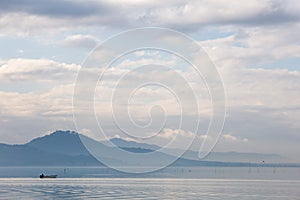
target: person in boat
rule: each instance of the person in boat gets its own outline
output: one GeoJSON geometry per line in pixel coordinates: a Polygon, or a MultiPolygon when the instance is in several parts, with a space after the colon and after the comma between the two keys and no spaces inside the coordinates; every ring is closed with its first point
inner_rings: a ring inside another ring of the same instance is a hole
{"type": "Polygon", "coordinates": [[[42,175],[41,173],[40,178],[44,178],[45,177],[43,173],[42,175]]]}

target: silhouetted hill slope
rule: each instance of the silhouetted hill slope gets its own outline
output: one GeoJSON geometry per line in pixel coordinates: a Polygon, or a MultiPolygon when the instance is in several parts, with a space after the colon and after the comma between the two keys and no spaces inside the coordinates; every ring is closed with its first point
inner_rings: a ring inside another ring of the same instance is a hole
{"type": "MultiPolygon", "coordinates": [[[[119,151],[116,147],[104,145],[102,142],[96,141],[90,138],[71,131],[56,131],[52,134],[37,138],[23,145],[14,145],[0,144],[0,166],[89,166],[102,165],[97,159],[90,155],[89,151],[85,147],[83,143],[88,145],[90,149],[95,152],[99,160],[103,161],[104,160],[119,166],[152,166],[153,163],[160,163],[164,164],[167,160],[173,159],[172,152],[177,150],[171,149],[169,155],[161,152],[156,153],[154,158],[149,155],[145,156],[145,159],[139,160],[137,162],[135,155],[131,153],[148,153],[160,148],[159,146],[144,143],[140,143],[118,139],[112,139],[113,142],[124,150],[130,152],[126,154],[122,151],[119,151]],[[153,162],[153,160],[157,161],[159,162],[153,162]]],[[[253,164],[237,162],[201,161],[194,159],[196,152],[188,151],[189,160],[187,157],[180,158],[171,165],[176,166],[239,166],[262,165],[262,163],[258,164],[253,164]]],[[[240,157],[246,154],[239,154],[240,157]]],[[[266,163],[264,166],[268,166],[266,163]]]]}
{"type": "MultiPolygon", "coordinates": [[[[160,147],[156,145],[144,143],[138,143],[134,141],[129,141],[119,138],[114,138],[110,139],[110,142],[119,147],[124,148],[139,148],[143,149],[156,150],[160,149],[160,147]]],[[[108,141],[103,141],[104,144],[109,145],[110,145],[108,141]]]]}
{"type": "Polygon", "coordinates": [[[74,166],[97,165],[101,164],[94,158],[90,156],[83,156],[85,155],[77,156],[70,156],[62,154],[56,153],[47,152],[25,145],[10,145],[0,144],[0,166],[71,166],[76,165],[74,166]]]}
{"type": "Polygon", "coordinates": [[[134,153],[146,153],[153,152],[153,150],[149,149],[138,148],[134,148],[120,147],[121,148],[126,151],[134,153]]]}
{"type": "MultiPolygon", "coordinates": [[[[234,152],[212,152],[202,161],[206,161],[229,162],[254,162],[258,163],[264,161],[271,163],[283,162],[287,159],[277,154],[268,154],[256,153],[234,152]]],[[[138,150],[139,149],[146,149],[154,151],[160,149],[161,147],[152,144],[133,142],[135,141],[129,141],[119,138],[113,138],[109,140],[111,141],[102,141],[102,143],[109,145],[113,145],[110,142],[119,147],[123,149],[125,149],[129,151],[134,151],[134,148],[137,152],[138,150]]],[[[198,157],[198,152],[190,150],[187,150],[181,157],[187,160],[199,160],[198,157]]],[[[165,151],[164,152],[170,155],[179,155],[177,154],[183,150],[178,149],[165,149],[165,151]]],[[[143,152],[143,150],[140,150],[140,152],[143,152]]],[[[144,152],[147,152],[147,150],[144,150],[144,152]]]]}
{"type": "Polygon", "coordinates": [[[69,131],[60,131],[60,130],[48,135],[34,139],[25,145],[47,152],[69,155],[73,156],[84,155],[90,155],[82,143],[79,137],[79,134],[75,132],[69,131]]]}

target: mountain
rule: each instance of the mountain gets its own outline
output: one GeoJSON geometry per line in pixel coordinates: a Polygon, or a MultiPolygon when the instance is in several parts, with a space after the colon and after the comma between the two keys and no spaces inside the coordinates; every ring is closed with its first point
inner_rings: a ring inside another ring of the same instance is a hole
{"type": "Polygon", "coordinates": [[[147,149],[155,151],[159,149],[162,148],[156,145],[144,143],[138,143],[134,141],[129,141],[119,138],[113,138],[108,141],[101,142],[109,146],[112,145],[109,143],[112,143],[117,146],[121,148],[134,148],[147,149]]]}
{"type": "MultiPolygon", "coordinates": [[[[114,165],[126,166],[133,165],[139,166],[142,165],[151,165],[153,160],[157,159],[159,162],[164,163],[165,160],[171,156],[160,153],[157,155],[155,159],[144,160],[141,164],[136,159],[135,154],[127,154],[120,152],[117,148],[105,145],[86,136],[70,131],[56,131],[51,134],[42,137],[36,138],[25,144],[21,145],[12,145],[0,144],[0,166],[45,166],[52,165],[62,166],[71,165],[71,166],[104,165],[97,160],[103,160],[114,165]],[[99,156],[97,159],[90,154],[83,143],[89,146],[89,148],[99,156]],[[105,155],[109,155],[109,157],[105,157],[105,155]]],[[[146,153],[152,150],[141,148],[128,148],[124,147],[123,150],[133,153],[146,153]]]]}
{"type": "Polygon", "coordinates": [[[34,139],[26,144],[20,145],[14,145],[0,144],[0,166],[63,166],[89,166],[102,165],[101,163],[92,156],[91,156],[82,143],[79,137],[78,133],[73,132],[69,131],[55,131],[54,133],[41,137],[34,139]]]}
{"type": "MultiPolygon", "coordinates": [[[[176,157],[172,156],[176,149],[171,149],[166,153],[157,152],[153,156],[150,152],[144,159],[143,156],[138,156],[143,159],[137,159],[137,155],[154,151],[161,147],[155,145],[124,140],[117,138],[113,139],[109,143],[108,141],[100,142],[72,131],[55,131],[54,133],[42,137],[36,138],[25,144],[21,145],[14,145],[0,144],[0,166],[96,166],[103,165],[99,160],[109,163],[116,166],[138,166],[142,167],[149,166],[153,166],[153,164],[168,165],[168,160],[177,160],[171,166],[245,166],[258,165],[247,162],[241,163],[241,161],[231,162],[226,162],[218,160],[208,160],[198,161],[197,152],[187,151],[182,158],[176,159],[176,157]],[[123,149],[123,152],[114,146],[104,144],[111,144],[111,142],[123,149]],[[93,152],[95,153],[96,158],[92,156],[89,151],[93,152]],[[89,152],[84,146],[88,144],[89,152]]],[[[260,158],[258,159],[266,158],[271,155],[238,153],[232,152],[221,154],[220,153],[219,158],[230,155],[234,155],[237,158],[243,156],[255,156],[260,158]],[[258,157],[261,155],[265,157],[258,157]]],[[[257,163],[261,163],[260,159],[257,163]]]]}
{"type": "MultiPolygon", "coordinates": [[[[202,161],[210,161],[233,162],[250,162],[259,163],[263,161],[265,161],[269,163],[275,163],[282,162],[286,161],[286,158],[280,155],[276,154],[267,154],[255,153],[233,152],[212,152],[202,161]]],[[[133,147],[137,152],[138,150],[139,149],[148,149],[148,151],[154,151],[159,149],[162,148],[156,145],[144,143],[140,143],[133,141],[129,141],[119,138],[113,138],[108,141],[102,141],[102,143],[112,146],[111,142],[112,143],[117,146],[121,148],[125,149],[129,151],[132,151],[133,147]]],[[[186,150],[182,157],[188,160],[198,160],[198,152],[190,150],[186,150]]],[[[178,149],[165,149],[165,152],[170,155],[179,155],[177,154],[183,150],[178,149]]],[[[146,151],[144,150],[139,150],[142,151],[146,151]]]]}
{"type": "MultiPolygon", "coordinates": [[[[249,162],[258,163],[264,161],[269,163],[273,163],[284,162],[288,159],[278,154],[266,154],[258,153],[238,152],[212,152],[204,159],[202,160],[207,161],[211,161],[232,162],[249,162]]],[[[186,151],[183,156],[184,158],[191,159],[198,159],[198,152],[192,151],[186,151]]]]}
{"type": "Polygon", "coordinates": [[[80,155],[76,156],[70,156],[62,154],[57,153],[47,152],[31,147],[27,145],[12,145],[0,144],[0,166],[71,166],[76,165],[74,166],[101,165],[96,159],[91,156],[84,156],[80,155]]]}
{"type": "Polygon", "coordinates": [[[79,134],[75,132],[71,131],[56,131],[50,135],[48,135],[31,140],[30,142],[25,145],[31,147],[32,147],[42,151],[55,153],[68,155],[72,156],[85,155],[85,156],[90,155],[82,143],[82,142],[79,137],[79,134]]]}

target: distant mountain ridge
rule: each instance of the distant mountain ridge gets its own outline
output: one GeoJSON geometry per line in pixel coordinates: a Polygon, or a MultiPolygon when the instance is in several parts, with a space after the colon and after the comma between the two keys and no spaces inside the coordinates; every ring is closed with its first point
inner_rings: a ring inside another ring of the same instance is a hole
{"type": "MultiPolygon", "coordinates": [[[[106,152],[102,155],[109,155],[111,156],[110,160],[120,164],[125,165],[127,160],[137,165],[140,163],[134,163],[134,160],[130,160],[130,158],[125,158],[121,157],[116,150],[116,147],[111,145],[106,145],[111,142],[125,151],[136,153],[147,153],[159,149],[159,146],[150,144],[133,142],[134,141],[128,141],[118,138],[111,139],[110,141],[99,142],[73,131],[56,131],[51,134],[42,137],[36,138],[25,144],[21,145],[14,145],[0,144],[0,166],[103,166],[103,164],[93,157],[85,147],[82,141],[87,142],[95,146],[99,146],[101,151],[106,152]]],[[[198,153],[191,151],[187,151],[185,157],[177,159],[172,165],[177,166],[249,166],[249,163],[234,162],[236,163],[214,160],[200,161],[193,157],[198,153]]],[[[160,153],[157,158],[162,162],[166,159],[173,155],[171,151],[176,151],[171,149],[169,154],[160,153]]],[[[145,158],[144,162],[151,164],[151,160],[145,158]]],[[[258,164],[250,164],[254,166],[258,164]]],[[[245,154],[241,153],[239,154],[243,155],[245,154]]]]}
{"type": "Polygon", "coordinates": [[[140,143],[133,141],[129,141],[119,138],[113,138],[108,141],[101,142],[109,146],[110,144],[108,143],[112,143],[117,146],[121,148],[137,148],[153,150],[154,151],[159,149],[162,148],[156,145],[144,143],[140,143]]]}
{"type": "MultiPolygon", "coordinates": [[[[277,162],[283,161],[286,159],[285,158],[277,154],[272,154],[250,153],[245,153],[237,152],[231,151],[233,152],[212,152],[204,159],[202,160],[206,161],[210,161],[233,162],[262,162],[260,161],[277,162]]],[[[160,149],[162,147],[156,146],[158,145],[144,143],[140,143],[133,141],[129,141],[119,138],[113,138],[108,141],[103,141],[101,142],[109,146],[112,146],[111,142],[112,143],[117,146],[124,149],[136,148],[152,150],[153,151],[160,149]]],[[[182,157],[186,159],[197,160],[198,160],[198,152],[187,150],[183,155],[182,157]]],[[[183,150],[177,149],[167,149],[166,152],[171,155],[174,155],[183,150]]]]}
{"type": "Polygon", "coordinates": [[[90,155],[86,148],[84,146],[81,141],[78,133],[73,131],[56,131],[51,134],[36,138],[25,144],[25,145],[47,152],[51,152],[60,154],[64,154],[72,156],[85,155],[85,156],[90,155]]]}

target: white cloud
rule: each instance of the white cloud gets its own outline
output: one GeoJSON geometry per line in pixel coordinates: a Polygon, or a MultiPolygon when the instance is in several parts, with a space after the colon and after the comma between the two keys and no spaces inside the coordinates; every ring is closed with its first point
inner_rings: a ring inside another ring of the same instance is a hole
{"type": "Polygon", "coordinates": [[[207,25],[251,25],[269,25],[291,23],[299,20],[299,3],[293,0],[286,1],[268,0],[253,0],[248,2],[232,1],[229,3],[225,0],[212,0],[172,1],[168,0],[163,2],[143,1],[136,2],[131,0],[119,2],[120,1],[92,1],[88,3],[83,1],[58,1],[52,0],[42,4],[37,1],[32,1],[24,6],[21,1],[18,6],[7,1],[0,5],[2,13],[0,24],[2,34],[30,34],[42,31],[47,32],[70,29],[81,29],[84,27],[105,27],[122,28],[148,26],[160,26],[188,30],[198,30],[207,25]],[[55,6],[58,9],[51,9],[55,6]],[[22,5],[24,9],[19,9],[22,5]]]}
{"type": "Polygon", "coordinates": [[[17,59],[11,59],[7,61],[2,62],[0,69],[0,80],[5,81],[34,81],[67,80],[74,79],[77,72],[80,68],[80,66],[73,64],[59,63],[51,60],[43,59],[24,59],[21,58],[17,59]]]}
{"type": "Polygon", "coordinates": [[[206,134],[207,135],[201,135],[198,137],[202,140],[212,139],[211,138],[210,136],[206,134]]]}
{"type": "Polygon", "coordinates": [[[126,140],[127,141],[138,142],[140,142],[135,139],[130,137],[122,137],[118,134],[115,134],[114,136],[106,138],[104,139],[109,140],[115,138],[126,140]]]}
{"type": "Polygon", "coordinates": [[[76,35],[72,35],[68,36],[63,40],[62,45],[68,47],[78,48],[82,48],[93,49],[99,43],[99,39],[96,38],[96,37],[89,35],[82,35],[78,34],[76,35]]]}
{"type": "Polygon", "coordinates": [[[248,139],[246,138],[239,138],[230,134],[223,134],[222,137],[223,138],[228,141],[233,142],[248,142],[248,139]]]}
{"type": "Polygon", "coordinates": [[[225,68],[220,70],[224,81],[227,97],[228,102],[229,106],[237,107],[242,106],[261,106],[277,108],[286,107],[287,105],[291,106],[295,106],[299,105],[299,101],[300,95],[298,92],[300,89],[300,71],[291,71],[284,69],[258,69],[236,68],[225,68]]]}
{"type": "Polygon", "coordinates": [[[3,116],[7,116],[12,117],[12,116],[19,117],[23,116],[32,117],[41,117],[51,119],[49,118],[65,119],[72,120],[72,95],[73,83],[68,85],[54,86],[50,91],[46,91],[42,93],[38,93],[30,92],[26,93],[10,92],[0,92],[0,100],[1,98],[0,105],[1,110],[0,114],[3,116]]]}
{"type": "MultiPolygon", "coordinates": [[[[291,71],[284,69],[255,69],[241,68],[235,67],[237,68],[224,68],[220,71],[225,85],[227,109],[228,116],[232,116],[236,111],[243,112],[256,113],[256,115],[268,115],[270,123],[279,124],[286,127],[286,129],[295,128],[300,128],[299,123],[296,122],[300,117],[300,101],[299,103],[300,95],[300,71],[291,71]],[[281,124],[285,122],[285,125],[281,124]]],[[[250,123],[256,126],[254,121],[250,123]]]]}
{"type": "Polygon", "coordinates": [[[99,134],[97,134],[91,130],[89,129],[82,129],[77,132],[83,135],[94,139],[99,141],[100,140],[104,138],[101,138],[99,134]]]}
{"type": "MultiPolygon", "coordinates": [[[[226,31],[233,32],[233,34],[226,37],[198,42],[207,51],[209,55],[219,67],[258,67],[267,64],[272,64],[275,60],[300,57],[300,42],[299,44],[300,36],[296,33],[300,31],[300,24],[298,23],[284,25],[271,27],[233,27],[226,31]]],[[[289,66],[282,66],[285,68],[289,66]]]]}
{"type": "Polygon", "coordinates": [[[164,128],[157,136],[162,138],[169,139],[173,139],[177,137],[193,138],[195,135],[195,134],[189,131],[182,130],[180,129],[176,129],[164,128]]]}
{"type": "Polygon", "coordinates": [[[147,21],[150,21],[155,24],[167,24],[178,25],[182,24],[183,26],[187,25],[196,24],[201,25],[217,23],[238,23],[240,20],[240,23],[247,23],[247,20],[256,20],[256,17],[264,12],[265,12],[265,15],[272,14],[271,5],[268,1],[253,1],[247,2],[233,1],[229,3],[226,1],[211,1],[203,0],[201,1],[191,1],[177,2],[172,4],[166,3],[162,6],[149,9],[147,15],[145,17],[147,21]]]}

